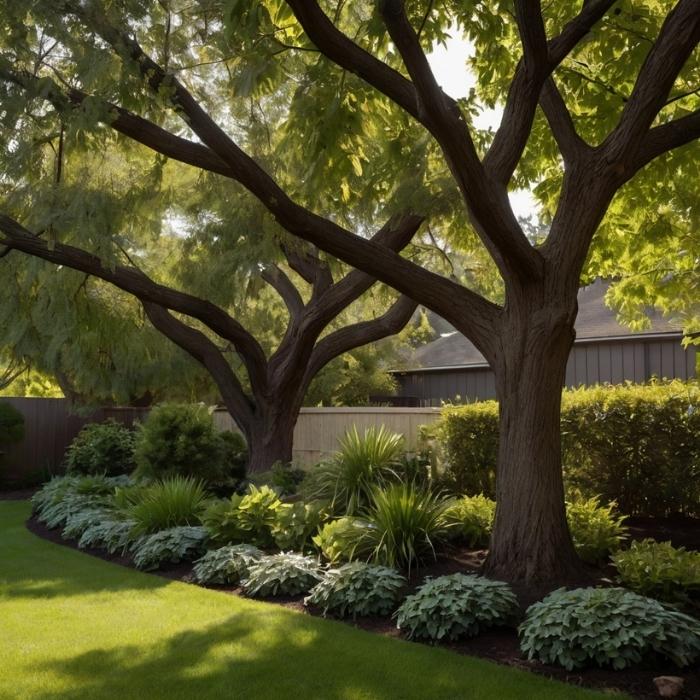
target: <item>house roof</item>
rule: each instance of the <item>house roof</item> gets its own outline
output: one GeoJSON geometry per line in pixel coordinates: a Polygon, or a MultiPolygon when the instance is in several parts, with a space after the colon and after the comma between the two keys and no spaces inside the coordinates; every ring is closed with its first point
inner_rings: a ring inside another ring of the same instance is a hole
{"type": "MultiPolygon", "coordinates": [[[[650,327],[642,331],[635,331],[618,323],[615,312],[604,304],[604,297],[610,285],[608,281],[598,280],[592,284],[579,290],[578,299],[579,309],[575,325],[576,333],[576,343],[601,341],[624,340],[636,337],[667,335],[682,335],[681,328],[672,324],[653,309],[648,314],[650,327]]],[[[456,330],[415,350],[410,363],[413,369],[435,369],[471,366],[488,366],[484,357],[470,341],[456,330]]]]}

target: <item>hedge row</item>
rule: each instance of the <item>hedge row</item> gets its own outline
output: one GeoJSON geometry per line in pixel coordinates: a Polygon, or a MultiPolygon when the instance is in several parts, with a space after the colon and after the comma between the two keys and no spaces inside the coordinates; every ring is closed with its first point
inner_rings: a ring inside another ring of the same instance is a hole
{"type": "MultiPolygon", "coordinates": [[[[569,491],[577,491],[587,497],[599,494],[603,500],[617,501],[618,509],[625,514],[662,516],[677,513],[700,516],[700,384],[674,381],[644,385],[602,386],[563,391],[561,428],[565,483],[569,491]]],[[[498,404],[494,401],[445,408],[439,421],[427,429],[425,436],[437,442],[444,468],[443,477],[446,487],[458,493],[495,495],[495,469],[498,441],[498,404]]]]}

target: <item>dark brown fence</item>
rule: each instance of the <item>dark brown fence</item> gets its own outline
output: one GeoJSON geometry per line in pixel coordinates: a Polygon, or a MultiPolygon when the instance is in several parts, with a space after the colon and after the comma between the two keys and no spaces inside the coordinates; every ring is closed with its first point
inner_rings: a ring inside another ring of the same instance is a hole
{"type": "Polygon", "coordinates": [[[66,448],[84,425],[89,422],[99,422],[112,418],[127,425],[132,425],[134,421],[143,419],[148,412],[148,408],[100,408],[88,414],[81,412],[79,415],[66,399],[16,398],[0,398],[1,401],[11,404],[21,412],[25,419],[25,436],[23,442],[9,448],[7,453],[0,460],[0,486],[19,486],[37,481],[46,475],[60,471],[66,448]]]}

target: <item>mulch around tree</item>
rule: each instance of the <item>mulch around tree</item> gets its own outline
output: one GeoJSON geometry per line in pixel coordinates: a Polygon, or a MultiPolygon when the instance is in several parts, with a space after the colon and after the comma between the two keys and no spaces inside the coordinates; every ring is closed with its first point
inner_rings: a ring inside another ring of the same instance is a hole
{"type": "MultiPolygon", "coordinates": [[[[523,658],[520,651],[517,633],[511,627],[486,631],[473,638],[438,644],[457,653],[478,657],[575,685],[596,689],[622,692],[639,700],[650,700],[660,697],[653,682],[654,678],[661,675],[681,676],[685,683],[683,692],[675,697],[679,700],[698,700],[700,696],[700,663],[685,669],[679,669],[670,664],[647,662],[642,665],[619,671],[596,668],[571,671],[523,658]]],[[[700,550],[700,519],[666,519],[636,518],[630,519],[632,535],[635,539],[651,537],[660,541],[671,540],[675,545],[700,550]]],[[[432,565],[424,567],[412,575],[406,592],[410,593],[421,584],[424,577],[460,572],[477,572],[486,556],[486,550],[455,548],[432,565]]],[[[382,617],[365,617],[345,622],[363,630],[399,639],[402,635],[390,619],[382,617]]],[[[60,529],[51,530],[32,516],[26,523],[28,529],[37,536],[58,544],[77,549],[77,540],[62,539],[60,529]]],[[[591,569],[583,579],[566,583],[571,587],[593,585],[614,585],[614,570],[610,569],[591,569]]],[[[151,572],[161,577],[195,585],[191,579],[192,563],[183,563],[151,572]]],[[[261,600],[296,610],[301,613],[320,616],[320,611],[303,606],[303,596],[269,598],[261,600]]],[[[102,549],[86,548],[81,552],[130,568],[134,568],[130,556],[111,555],[102,549]]],[[[546,592],[515,587],[515,592],[523,608],[535,600],[540,599],[546,592]]],[[[242,595],[240,588],[228,586],[206,586],[210,589],[233,595],[242,595]]]]}

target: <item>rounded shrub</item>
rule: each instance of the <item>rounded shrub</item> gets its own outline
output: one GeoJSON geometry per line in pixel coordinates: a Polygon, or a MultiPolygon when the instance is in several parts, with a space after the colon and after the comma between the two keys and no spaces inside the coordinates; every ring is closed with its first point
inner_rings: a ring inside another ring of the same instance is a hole
{"type": "Polygon", "coordinates": [[[83,474],[99,474],[104,473],[110,475],[127,474],[134,470],[134,432],[111,418],[103,423],[93,423],[85,425],[71,443],[66,454],[66,465],[68,473],[83,474]]]}
{"type": "Polygon", "coordinates": [[[198,583],[207,584],[217,584],[222,585],[238,583],[247,576],[250,565],[262,557],[264,552],[253,546],[245,544],[223,546],[209,551],[201,558],[196,561],[193,570],[193,577],[198,583]]]}
{"type": "Polygon", "coordinates": [[[447,511],[446,516],[451,526],[450,536],[462,541],[471,547],[484,547],[488,546],[495,516],[496,502],[484,495],[480,494],[475,496],[465,496],[456,500],[447,511]]]}
{"type": "Polygon", "coordinates": [[[137,477],[157,479],[179,475],[195,477],[209,483],[219,483],[227,477],[227,462],[236,449],[232,446],[235,439],[217,432],[210,414],[204,406],[184,404],[164,404],[153,408],[139,430],[136,438],[135,455],[137,477]]]}
{"type": "Polygon", "coordinates": [[[576,551],[580,558],[589,563],[598,563],[606,559],[610,553],[617,550],[627,535],[627,529],[623,524],[625,517],[615,515],[615,503],[605,506],[600,505],[598,496],[587,499],[580,499],[567,503],[566,508],[568,525],[576,551]]]}
{"type": "Polygon", "coordinates": [[[405,631],[409,638],[424,639],[435,641],[445,639],[453,640],[477,635],[481,631],[491,627],[512,624],[518,609],[517,599],[507,583],[495,581],[476,575],[458,573],[427,580],[414,594],[407,597],[395,614],[398,629],[405,631]]]}
{"type": "Polygon", "coordinates": [[[401,590],[406,584],[406,579],[393,569],[359,562],[352,562],[326,572],[321,582],[312,588],[309,596],[304,599],[304,604],[317,606],[322,609],[324,616],[330,612],[338,617],[380,615],[387,615],[395,609],[401,590]]]}
{"type": "Polygon", "coordinates": [[[322,579],[320,567],[314,558],[292,553],[280,553],[262,557],[250,565],[247,578],[242,581],[242,589],[245,595],[252,597],[263,597],[287,595],[294,596],[307,592],[322,579]]]}
{"type": "Polygon", "coordinates": [[[525,619],[519,628],[522,650],[529,659],[537,659],[545,663],[558,664],[569,670],[589,665],[610,666],[620,670],[654,655],[671,661],[681,667],[689,665],[700,656],[700,621],[664,606],[659,602],[620,588],[583,588],[569,591],[562,589],[552,592],[543,600],[528,607],[525,619]]]}

